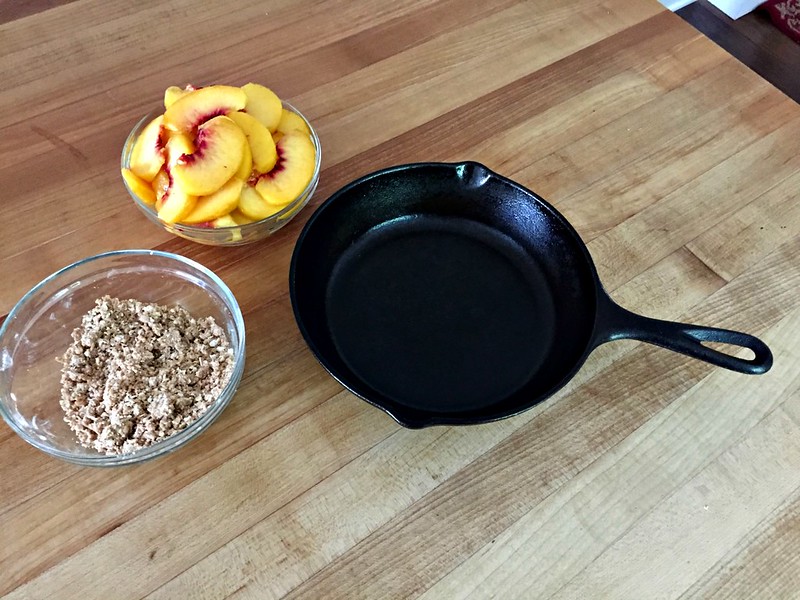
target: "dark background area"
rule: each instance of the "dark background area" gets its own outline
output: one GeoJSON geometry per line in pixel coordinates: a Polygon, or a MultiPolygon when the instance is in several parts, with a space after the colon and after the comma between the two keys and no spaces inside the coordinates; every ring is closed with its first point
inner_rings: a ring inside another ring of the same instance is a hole
{"type": "Polygon", "coordinates": [[[735,57],[800,104],[800,45],[777,29],[766,12],[758,10],[736,20],[730,18],[705,0],[699,0],[679,10],[677,14],[735,57]]]}

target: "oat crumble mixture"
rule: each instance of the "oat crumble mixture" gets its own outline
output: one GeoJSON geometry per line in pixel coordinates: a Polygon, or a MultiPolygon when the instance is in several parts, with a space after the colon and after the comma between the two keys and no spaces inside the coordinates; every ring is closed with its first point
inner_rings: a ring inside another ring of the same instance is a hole
{"type": "Polygon", "coordinates": [[[65,413],[65,420],[82,445],[108,455],[125,454],[147,447],[187,427],[196,420],[213,404],[230,378],[233,367],[233,353],[224,330],[210,317],[196,318],[180,306],[169,307],[130,299],[124,300],[105,296],[95,301],[95,307],[82,318],[81,326],[72,332],[73,342],[63,356],[61,406],[65,413]]]}

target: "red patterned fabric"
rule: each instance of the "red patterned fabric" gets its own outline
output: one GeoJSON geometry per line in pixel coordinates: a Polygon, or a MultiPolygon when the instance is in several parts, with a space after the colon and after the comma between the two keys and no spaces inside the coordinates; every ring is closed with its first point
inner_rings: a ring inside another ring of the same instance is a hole
{"type": "Polygon", "coordinates": [[[769,0],[760,6],[767,11],[778,28],[800,44],[800,0],[769,0]]]}

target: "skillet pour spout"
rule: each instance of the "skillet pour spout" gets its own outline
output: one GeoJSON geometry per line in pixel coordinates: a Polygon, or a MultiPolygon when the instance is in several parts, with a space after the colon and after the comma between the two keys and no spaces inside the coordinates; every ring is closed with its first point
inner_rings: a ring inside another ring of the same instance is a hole
{"type": "Polygon", "coordinates": [[[572,378],[594,347],[623,337],[645,341],[740,373],[759,374],[770,369],[773,358],[767,346],[756,337],[735,331],[657,320],[630,312],[614,303],[604,290],[586,246],[562,214],[535,193],[475,162],[455,163],[418,163],[393,167],[365,175],[337,191],[315,211],[298,238],[290,267],[290,294],[297,324],[309,347],[326,370],[351,391],[410,428],[441,424],[476,424],[515,415],[548,398],[572,378]],[[742,358],[711,348],[708,342],[720,342],[751,349],[753,358],[742,358]]]}

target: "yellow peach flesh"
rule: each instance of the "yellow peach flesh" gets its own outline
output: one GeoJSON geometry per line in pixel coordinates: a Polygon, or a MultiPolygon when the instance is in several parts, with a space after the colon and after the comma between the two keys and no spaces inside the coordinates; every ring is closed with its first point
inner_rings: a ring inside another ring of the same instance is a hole
{"type": "Polygon", "coordinates": [[[229,216],[230,216],[237,225],[245,225],[254,222],[254,220],[240,212],[237,208],[231,212],[229,216]]]}
{"type": "Polygon", "coordinates": [[[156,200],[155,192],[149,183],[134,173],[129,169],[123,168],[121,171],[122,176],[130,191],[138,198],[149,205],[155,204],[156,200]]]}
{"type": "Polygon", "coordinates": [[[241,128],[247,139],[251,152],[253,167],[258,173],[265,173],[271,170],[277,162],[278,158],[275,144],[269,131],[259,120],[249,114],[241,112],[232,112],[227,115],[230,118],[241,128]]]}
{"type": "Polygon", "coordinates": [[[253,172],[253,161],[249,143],[246,142],[243,147],[243,157],[239,167],[234,176],[246,181],[250,178],[253,172]]]}
{"type": "Polygon", "coordinates": [[[146,125],[136,140],[132,149],[129,168],[138,176],[149,182],[153,180],[164,162],[164,155],[162,137],[163,116],[158,116],[146,125]]]}
{"type": "Polygon", "coordinates": [[[245,111],[260,121],[271,133],[276,131],[279,122],[281,118],[282,104],[278,96],[271,90],[259,84],[249,83],[240,88],[245,92],[247,100],[246,99],[245,111]]]}
{"type": "Polygon", "coordinates": [[[173,132],[169,135],[165,146],[166,164],[168,169],[172,169],[183,155],[194,153],[195,149],[193,142],[189,135],[178,132],[173,132]]]}
{"type": "Polygon", "coordinates": [[[166,194],[171,184],[171,178],[167,169],[166,168],[162,168],[151,183],[156,199],[156,209],[159,210],[161,205],[161,201],[166,194]]]}
{"type": "Polygon", "coordinates": [[[270,205],[263,198],[250,184],[246,184],[243,188],[239,200],[238,207],[238,211],[248,218],[257,221],[272,216],[281,210],[281,208],[270,205]]]}
{"type": "Polygon", "coordinates": [[[240,225],[232,218],[230,214],[226,214],[211,221],[211,225],[215,228],[234,227],[240,225]]]}
{"type": "Polygon", "coordinates": [[[211,221],[229,213],[237,207],[240,195],[244,181],[234,177],[213,194],[207,196],[199,197],[194,207],[191,212],[181,219],[184,222],[190,224],[211,221]]]}
{"type": "Polygon", "coordinates": [[[190,195],[173,182],[160,202],[161,205],[158,211],[158,218],[167,223],[175,223],[181,220],[193,210],[197,200],[196,196],[190,195]]]}
{"type": "Polygon", "coordinates": [[[282,109],[281,118],[277,126],[276,131],[283,134],[292,132],[293,131],[298,131],[310,136],[311,132],[304,119],[297,114],[286,109],[282,109]]]}
{"type": "Polygon", "coordinates": [[[278,208],[284,207],[300,195],[312,179],[315,166],[315,149],[310,139],[307,135],[297,132],[284,134],[277,146],[279,157],[278,163],[272,171],[259,177],[255,187],[258,192],[267,203],[278,208]]]}

